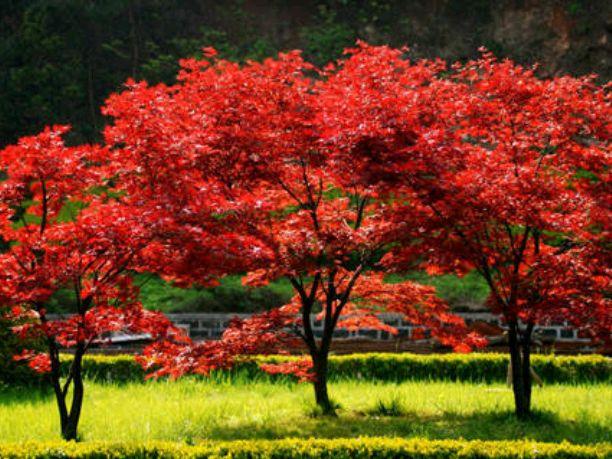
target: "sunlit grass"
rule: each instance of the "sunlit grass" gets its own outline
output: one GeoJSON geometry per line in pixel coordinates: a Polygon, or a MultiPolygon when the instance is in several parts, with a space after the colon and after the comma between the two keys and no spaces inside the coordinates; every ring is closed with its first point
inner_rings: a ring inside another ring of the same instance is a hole
{"type": "MultiPolygon", "coordinates": [[[[560,441],[565,439],[575,443],[590,443],[612,440],[612,385],[554,385],[534,389],[535,419],[526,423],[517,422],[512,415],[512,393],[506,386],[434,382],[408,382],[397,384],[349,381],[333,383],[330,387],[332,397],[341,407],[338,418],[313,417],[312,387],[305,384],[274,384],[266,382],[213,382],[188,379],[176,382],[157,382],[115,385],[88,382],[81,427],[82,440],[141,440],[160,439],[189,442],[212,439],[278,438],[289,437],[340,437],[373,436],[484,439],[494,440],[527,438],[542,441],[560,441]]],[[[58,439],[57,415],[52,395],[25,389],[10,389],[0,393],[0,441],[58,439]]]]}

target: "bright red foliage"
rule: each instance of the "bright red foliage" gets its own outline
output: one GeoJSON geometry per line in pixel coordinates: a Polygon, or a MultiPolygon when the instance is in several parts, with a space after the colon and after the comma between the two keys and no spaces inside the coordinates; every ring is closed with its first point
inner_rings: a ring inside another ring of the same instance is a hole
{"type": "Polygon", "coordinates": [[[366,156],[377,164],[359,171],[362,183],[372,185],[381,198],[393,200],[392,219],[405,236],[384,258],[384,265],[401,270],[419,262],[430,273],[478,271],[491,287],[490,307],[508,322],[510,343],[516,378],[526,375],[527,381],[514,380],[524,398],[516,403],[528,408],[530,398],[529,353],[534,326],[552,321],[566,320],[573,326],[583,328],[608,341],[612,327],[610,300],[609,208],[610,122],[612,113],[608,94],[588,77],[579,79],[563,77],[542,81],[533,72],[507,61],[499,62],[486,52],[481,59],[447,69],[440,64],[423,62],[412,65],[400,58],[401,51],[361,46],[359,52],[360,79],[331,77],[328,82],[333,87],[321,96],[336,102],[324,117],[329,145],[336,149],[336,157],[366,156]],[[377,101],[364,122],[364,101],[377,101]]]}
{"type": "MultiPolygon", "coordinates": [[[[438,116],[413,146],[428,167],[425,174],[406,174],[404,183],[419,199],[423,231],[419,230],[423,243],[417,249],[428,253],[427,265],[448,270],[477,269],[491,286],[491,307],[510,323],[519,319],[527,325],[567,319],[574,327],[585,326],[603,338],[608,338],[612,324],[610,304],[605,292],[610,290],[610,273],[601,244],[609,238],[609,199],[604,198],[610,182],[610,122],[612,111],[604,92],[588,78],[576,79],[565,77],[545,81],[535,77],[532,70],[519,67],[508,61],[498,62],[488,53],[481,60],[454,67],[452,78],[432,80],[428,105],[438,116]]],[[[411,247],[388,258],[393,263],[412,258],[411,247]]],[[[414,218],[415,207],[406,207],[398,212],[402,219],[414,218]]]]}
{"type": "MultiPolygon", "coordinates": [[[[302,59],[297,51],[276,58],[241,65],[218,59],[183,61],[178,84],[170,87],[128,83],[128,91],[110,97],[104,112],[115,120],[105,133],[113,152],[119,188],[127,193],[132,205],[147,209],[164,223],[164,249],[172,254],[172,261],[157,269],[181,282],[207,282],[212,275],[248,272],[244,279],[246,285],[257,286],[283,276],[290,280],[297,294],[289,306],[233,324],[222,338],[223,351],[209,343],[193,347],[193,358],[183,349],[173,347],[174,357],[166,358],[156,351],[150,361],[162,366],[159,374],[179,375],[187,371],[209,372],[215,352],[224,355],[279,351],[296,341],[286,336],[291,330],[302,339],[311,356],[318,403],[330,408],[326,390],[327,357],[335,328],[386,328],[375,315],[386,310],[402,313],[410,321],[426,324],[443,343],[462,348],[479,340],[466,336],[464,322],[450,314],[431,289],[409,283],[385,284],[378,263],[379,255],[402,234],[389,219],[390,201],[380,200],[363,175],[395,161],[363,154],[346,156],[332,144],[347,135],[345,126],[335,126],[338,137],[330,137],[326,119],[337,103],[331,92],[334,85],[362,81],[361,52],[352,50],[353,55],[338,74],[321,74],[302,59]],[[309,317],[319,309],[324,328],[322,339],[315,338],[309,317]]],[[[355,106],[355,117],[375,111],[381,100],[363,99],[361,106],[355,106]]],[[[404,79],[418,86],[433,70],[424,65],[404,79]]],[[[384,83],[386,73],[396,73],[381,59],[375,79],[384,83]]],[[[388,134],[384,127],[372,126],[363,130],[388,134]]],[[[397,100],[388,99],[384,106],[396,106],[397,100]]],[[[304,377],[304,366],[293,369],[304,377]]],[[[274,367],[273,371],[290,370],[274,367]]]]}
{"type": "Polygon", "coordinates": [[[160,341],[146,350],[141,362],[156,376],[178,376],[230,367],[246,354],[286,352],[305,345],[311,359],[289,364],[265,365],[266,372],[291,374],[314,383],[317,401],[325,411],[333,411],[326,384],[328,357],[335,329],[371,328],[396,333],[377,318],[379,312],[397,312],[410,322],[427,327],[440,342],[462,352],[482,344],[429,288],[407,281],[387,283],[384,274],[421,267],[431,273],[479,271],[492,289],[488,305],[507,322],[517,414],[528,414],[531,395],[530,357],[533,329],[544,322],[564,320],[602,340],[609,340],[612,321],[610,302],[610,109],[609,87],[598,87],[590,77],[538,79],[533,71],[484,53],[481,59],[448,67],[441,61],[410,62],[401,50],[358,43],[343,59],[321,70],[304,61],[296,50],[262,62],[234,63],[217,58],[213,48],[205,48],[205,60],[184,59],[175,86],[128,82],[126,91],[111,96],[103,110],[114,121],[104,132],[107,146],[66,147],[60,138],[66,127],[50,128],[0,152],[0,165],[8,176],[0,185],[0,223],[11,248],[0,256],[0,298],[17,317],[31,320],[15,331],[43,335],[49,344],[46,356],[25,352],[21,357],[37,370],[52,372],[65,437],[75,437],[82,396],[80,359],[92,342],[115,330],[143,331],[160,338],[177,333],[161,315],[143,311],[127,270],[151,270],[181,285],[214,283],[222,275],[242,273],[246,285],[259,286],[281,277],[289,279],[296,293],[289,304],[231,324],[219,342],[160,341]],[[62,321],[48,321],[45,305],[61,287],[75,291],[76,315],[62,321]],[[76,357],[64,388],[59,384],[59,347],[75,347],[76,357]],[[68,413],[65,401],[67,388],[74,381],[77,406],[68,413]],[[324,323],[321,336],[314,335],[312,316],[324,323]]]}
{"type": "Polygon", "coordinates": [[[43,353],[26,351],[15,358],[27,361],[35,371],[49,372],[60,412],[62,434],[67,438],[75,438],[80,413],[83,393],[81,370],[82,357],[94,341],[105,339],[112,331],[127,331],[150,334],[154,339],[174,333],[171,323],[159,314],[142,309],[127,269],[139,267],[143,260],[141,252],[151,240],[150,229],[132,210],[111,199],[103,192],[94,193],[92,188],[100,183],[104,170],[95,166],[104,162],[108,152],[100,147],[66,147],[61,138],[67,127],[53,127],[36,136],[24,138],[17,144],[0,152],[0,166],[8,177],[0,183],[0,221],[3,237],[11,243],[9,249],[0,255],[0,303],[10,307],[10,315],[23,325],[15,327],[15,332],[24,337],[39,336],[47,346],[43,353]],[[74,312],[65,319],[49,320],[46,304],[60,288],[73,292],[74,312]],[[73,348],[75,352],[73,363],[63,385],[60,379],[60,349],[73,348]],[[67,408],[66,396],[72,384],[73,390],[72,408],[67,408]]]}

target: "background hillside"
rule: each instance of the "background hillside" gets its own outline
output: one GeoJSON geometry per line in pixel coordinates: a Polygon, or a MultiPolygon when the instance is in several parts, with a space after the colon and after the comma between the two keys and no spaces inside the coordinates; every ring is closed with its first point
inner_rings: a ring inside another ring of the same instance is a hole
{"type": "Polygon", "coordinates": [[[156,82],[172,82],[178,58],[196,54],[202,46],[211,45],[219,49],[224,57],[240,60],[261,58],[285,49],[302,48],[307,58],[319,63],[337,58],[343,48],[361,38],[373,43],[406,44],[411,46],[414,57],[441,57],[448,60],[460,60],[475,56],[478,47],[484,45],[500,56],[507,56],[524,63],[541,62],[540,73],[547,75],[562,73],[597,73],[607,81],[611,76],[610,55],[612,24],[612,1],[597,0],[322,0],[225,0],[2,0],[0,11],[0,147],[49,123],[70,123],[75,126],[72,141],[95,140],[104,123],[98,109],[107,96],[129,77],[156,82]]]}

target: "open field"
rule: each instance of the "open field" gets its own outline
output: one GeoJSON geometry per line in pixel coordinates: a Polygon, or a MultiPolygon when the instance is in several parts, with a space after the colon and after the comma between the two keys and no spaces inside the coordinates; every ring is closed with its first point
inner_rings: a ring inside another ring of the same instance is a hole
{"type": "MultiPolygon", "coordinates": [[[[569,441],[578,445],[612,441],[612,386],[603,384],[583,385],[548,385],[542,388],[534,388],[534,406],[537,414],[533,421],[521,424],[515,420],[512,411],[512,393],[505,385],[440,382],[404,382],[400,384],[350,381],[333,382],[330,386],[332,397],[341,406],[338,419],[315,416],[311,385],[305,384],[238,381],[229,382],[186,379],[176,382],[127,383],[123,385],[88,382],[80,432],[83,440],[135,441],[156,439],[193,443],[205,440],[270,439],[293,437],[323,437],[330,438],[368,436],[498,440],[528,439],[547,442],[569,441]]],[[[51,394],[30,389],[4,388],[0,393],[0,441],[11,442],[58,439],[56,408],[51,394]]]]}

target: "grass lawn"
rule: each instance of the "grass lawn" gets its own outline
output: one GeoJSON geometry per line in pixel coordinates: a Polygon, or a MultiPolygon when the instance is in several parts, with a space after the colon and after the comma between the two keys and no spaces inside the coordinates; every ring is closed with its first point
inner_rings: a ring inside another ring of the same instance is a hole
{"type": "MultiPolygon", "coordinates": [[[[220,440],[297,437],[347,437],[366,436],[417,437],[433,439],[529,439],[548,442],[568,441],[579,444],[612,441],[612,385],[552,385],[534,389],[534,406],[537,413],[532,422],[518,423],[512,415],[512,393],[506,386],[443,382],[407,382],[398,384],[349,381],[334,382],[330,386],[331,395],[341,406],[338,419],[314,416],[312,387],[305,384],[234,381],[226,382],[186,379],[176,382],[154,382],[117,385],[88,382],[80,432],[83,440],[144,440],[159,439],[188,442],[210,439],[220,440]]],[[[0,389],[0,442],[59,439],[55,401],[51,394],[27,389],[6,389],[0,389]]]]}

